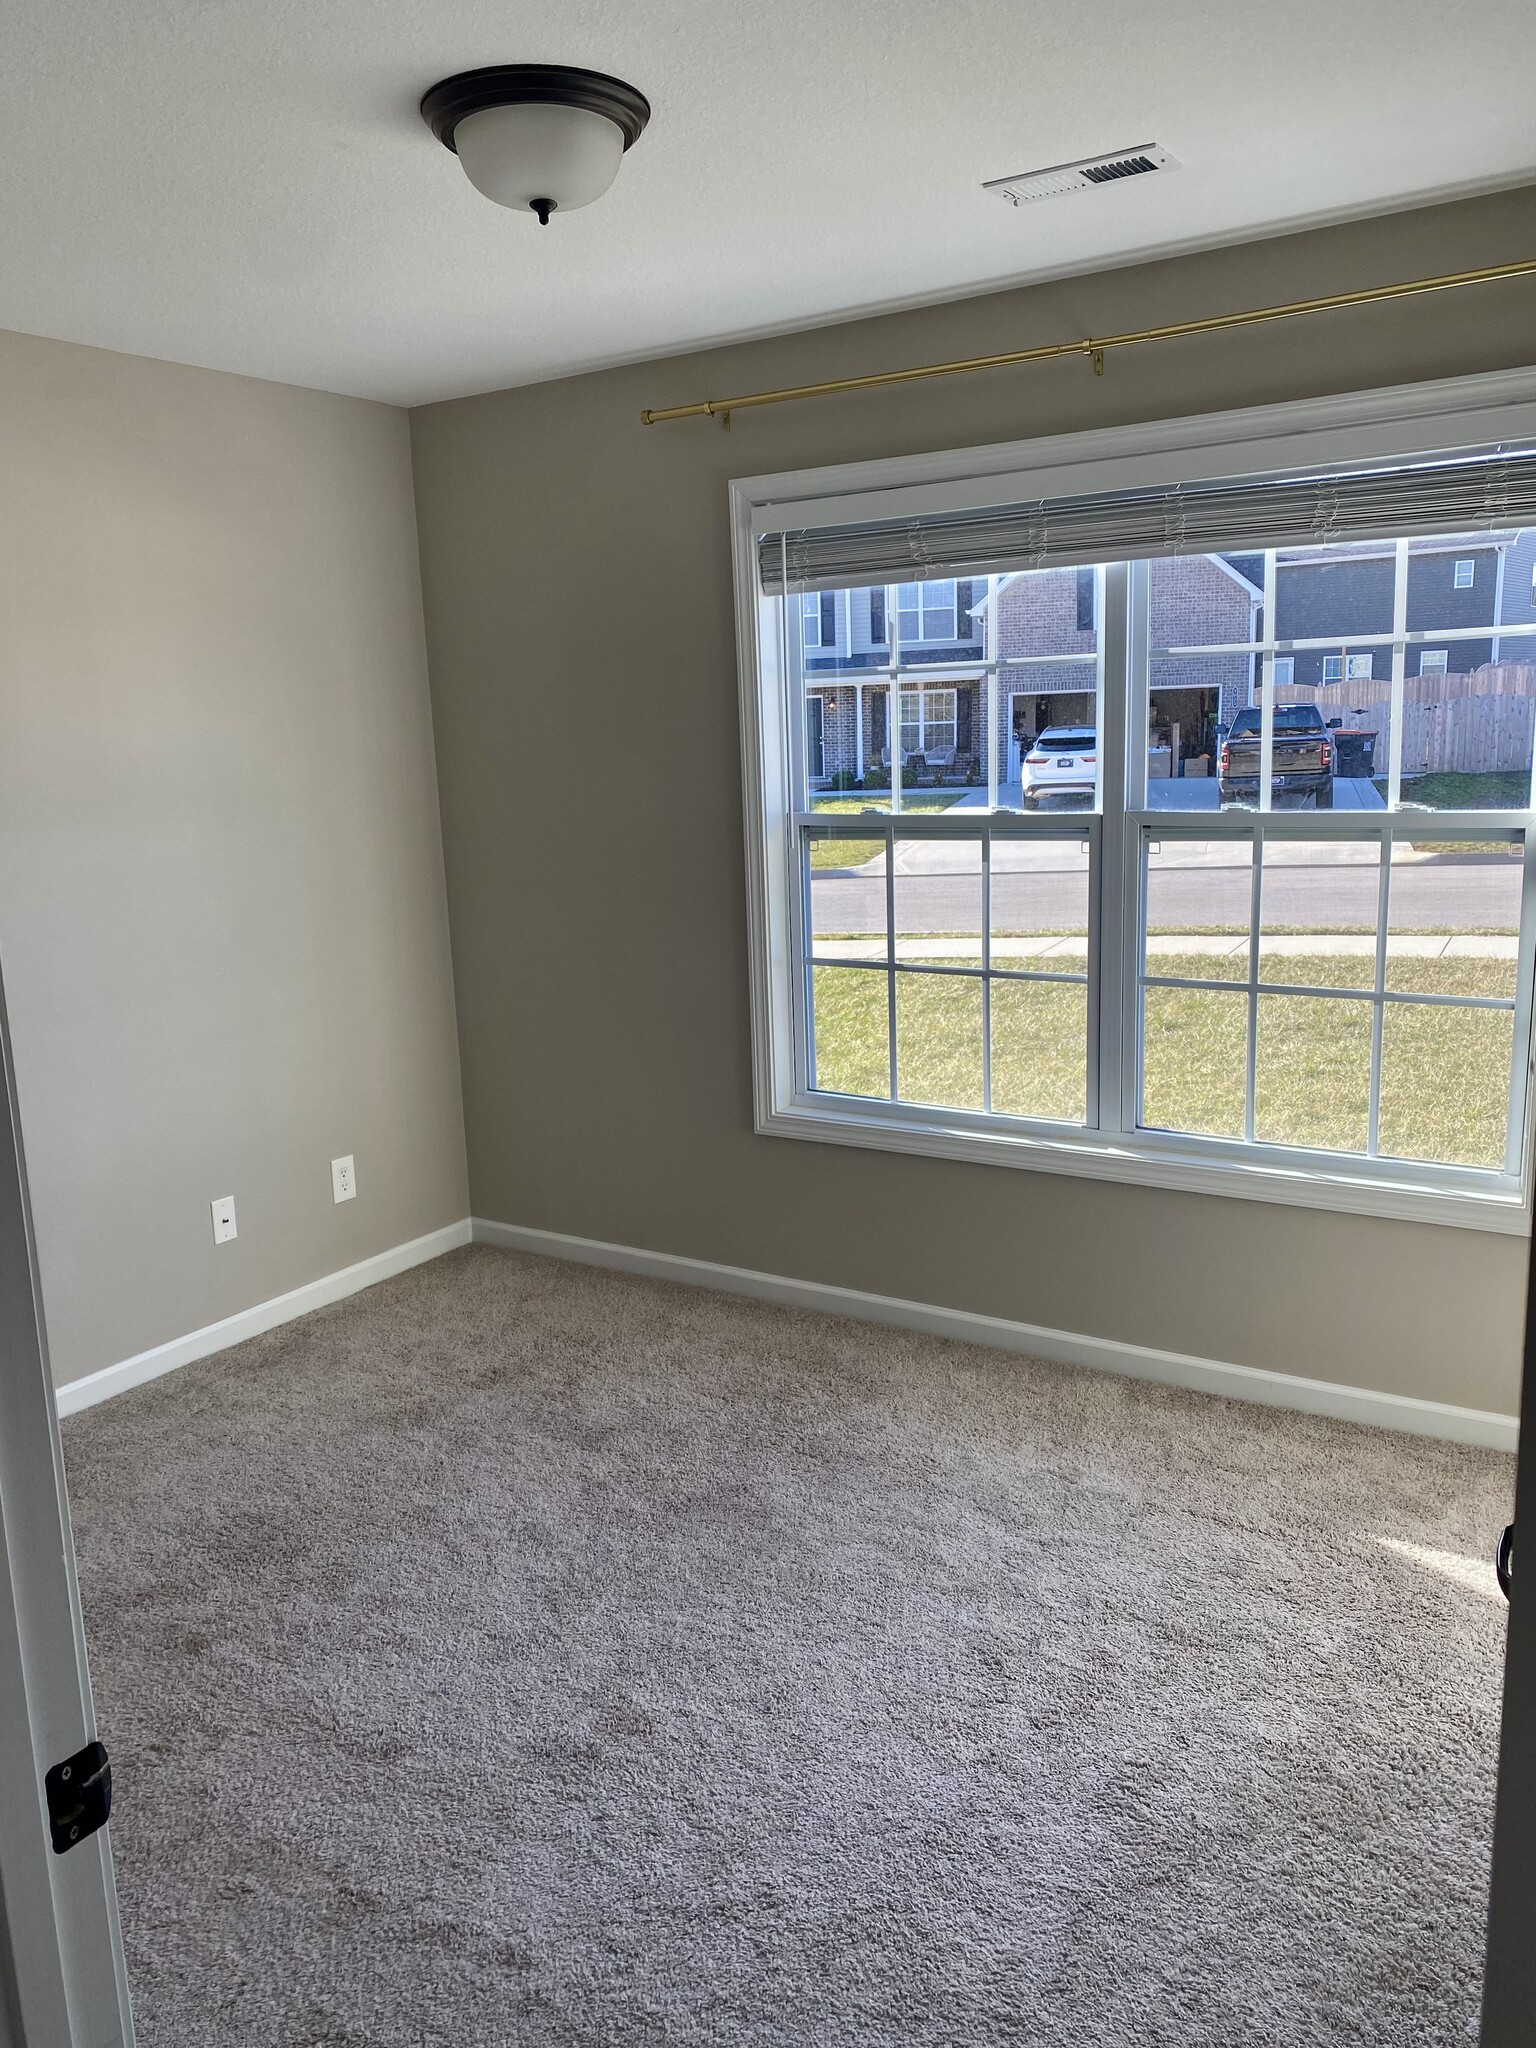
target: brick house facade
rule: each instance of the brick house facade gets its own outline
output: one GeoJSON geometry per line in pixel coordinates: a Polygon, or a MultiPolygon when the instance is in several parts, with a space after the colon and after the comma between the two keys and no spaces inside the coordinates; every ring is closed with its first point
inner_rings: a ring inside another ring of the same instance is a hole
{"type": "MultiPolygon", "coordinates": [[[[1017,780],[1021,751],[1048,725],[1093,724],[1097,635],[1095,571],[1067,568],[1020,573],[985,582],[927,586],[940,596],[932,613],[903,614],[925,626],[937,621],[942,637],[916,640],[903,632],[904,654],[920,658],[922,670],[903,680],[903,771],[914,780],[986,781],[986,717],[983,661],[998,660],[998,780],[1017,780]],[[1080,665],[1041,657],[1085,656],[1080,665]]],[[[811,781],[816,786],[868,786],[889,779],[889,683],[871,672],[889,660],[885,591],[867,589],[805,596],[811,781]]],[[[1175,557],[1153,566],[1153,617],[1155,645],[1250,639],[1258,593],[1240,569],[1216,557],[1175,557]]],[[[1211,750],[1215,722],[1249,701],[1250,657],[1166,657],[1158,663],[1153,723],[1171,740],[1176,727],[1181,760],[1211,750]]]]}

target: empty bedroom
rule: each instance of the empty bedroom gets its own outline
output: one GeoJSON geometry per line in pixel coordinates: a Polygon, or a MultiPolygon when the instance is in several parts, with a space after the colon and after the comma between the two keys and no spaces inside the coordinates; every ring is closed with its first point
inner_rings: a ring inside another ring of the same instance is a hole
{"type": "Polygon", "coordinates": [[[1536,63],[1522,12],[1287,1],[1251,19],[1190,1],[1072,21],[1037,5],[734,14],[687,0],[564,9],[18,0],[0,30],[0,1559],[0,2048],[1530,2048],[1536,2004],[1536,1606],[1514,1554],[1536,1480],[1516,1455],[1529,1385],[1536,1004],[1536,63]]]}

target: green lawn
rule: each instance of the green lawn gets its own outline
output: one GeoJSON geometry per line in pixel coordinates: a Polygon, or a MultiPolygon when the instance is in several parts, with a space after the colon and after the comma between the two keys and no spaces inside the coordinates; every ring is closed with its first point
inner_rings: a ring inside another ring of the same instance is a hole
{"type": "MultiPolygon", "coordinates": [[[[882,852],[884,839],[812,838],[810,845],[810,865],[813,870],[832,868],[845,869],[862,865],[882,852]]],[[[855,815],[870,811],[890,812],[891,804],[889,792],[872,791],[833,796],[819,796],[813,799],[813,808],[817,813],[855,815]]],[[[932,812],[946,810],[958,801],[963,791],[907,793],[903,791],[902,812],[932,812]]]]}
{"type": "MultiPolygon", "coordinates": [[[[1510,771],[1475,774],[1451,771],[1443,771],[1402,779],[1402,801],[1439,810],[1462,809],[1523,809],[1528,806],[1532,782],[1529,772],[1510,771]]],[[[1375,784],[1385,797],[1387,786],[1386,778],[1378,777],[1375,784]]]]}
{"type": "MultiPolygon", "coordinates": [[[[1389,1004],[1383,1028],[1380,1146],[1393,1156],[1488,1166],[1502,1163],[1512,1040],[1512,1013],[1389,1004]]],[[[1371,1050],[1371,1004],[1263,994],[1257,1020],[1255,1128],[1264,1141],[1355,1152],[1366,1144],[1371,1050]]],[[[1144,1113],[1149,1125],[1240,1138],[1244,1127],[1247,1009],[1244,992],[1157,987],[1146,990],[1144,1113]]],[[[991,1064],[993,1109],[1006,1114],[1082,1120],[1085,1114],[1087,1002],[1084,984],[1001,982],[993,983],[991,1064]]],[[[896,1040],[900,1099],[978,1110],[982,1105],[982,1006],[979,980],[898,974],[896,1040]]],[[[856,968],[817,968],[814,972],[818,1086],[836,1092],[885,1097],[889,1088],[886,975],[856,968]]],[[[1493,960],[1393,961],[1389,985],[1404,993],[1507,995],[1508,964],[1493,960]]],[[[1286,962],[1286,979],[1304,986],[1337,985],[1338,959],[1298,957],[1286,962]]],[[[1210,963],[1193,955],[1160,958],[1160,973],[1206,974],[1210,963]]]]}

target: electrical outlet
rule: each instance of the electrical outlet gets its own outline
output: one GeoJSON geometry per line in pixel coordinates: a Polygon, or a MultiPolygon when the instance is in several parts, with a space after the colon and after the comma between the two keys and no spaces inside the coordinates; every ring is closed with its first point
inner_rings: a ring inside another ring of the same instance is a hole
{"type": "Polygon", "coordinates": [[[332,1160],[331,1164],[333,1199],[336,1204],[355,1198],[356,1190],[354,1160],[352,1154],[332,1160]]]}
{"type": "Polygon", "coordinates": [[[235,1238],[237,1234],[236,1214],[234,1198],[230,1196],[214,1200],[211,1205],[213,1235],[215,1243],[222,1243],[235,1238]]]}

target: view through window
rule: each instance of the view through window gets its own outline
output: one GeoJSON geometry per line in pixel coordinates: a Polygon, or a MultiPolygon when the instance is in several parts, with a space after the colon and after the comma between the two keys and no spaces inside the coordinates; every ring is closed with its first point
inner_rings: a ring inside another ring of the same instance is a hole
{"type": "Polygon", "coordinates": [[[804,1092],[877,1117],[900,1110],[984,1129],[1115,1133],[1200,1154],[1360,1163],[1433,1181],[1520,1174],[1530,970],[1522,934],[1536,711],[1536,630],[1523,527],[1045,567],[957,581],[840,586],[836,647],[791,629],[822,609],[795,595],[783,606],[788,687],[816,705],[816,745],[795,755],[792,827],[801,878],[793,910],[804,1092]]]}

